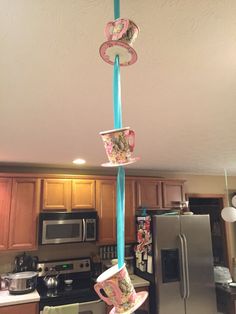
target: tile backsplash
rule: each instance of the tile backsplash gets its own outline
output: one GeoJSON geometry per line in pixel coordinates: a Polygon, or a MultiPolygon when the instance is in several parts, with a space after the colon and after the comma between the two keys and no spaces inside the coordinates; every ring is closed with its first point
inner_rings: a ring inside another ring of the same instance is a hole
{"type": "MultiPolygon", "coordinates": [[[[60,260],[81,257],[87,257],[98,253],[100,248],[93,243],[79,243],[75,244],[53,245],[43,246],[39,246],[38,251],[25,252],[32,256],[38,256],[40,261],[55,260],[60,260]]],[[[12,251],[0,252],[0,274],[2,273],[9,272],[13,271],[14,267],[14,262],[15,256],[24,253],[18,251],[10,252],[12,251]]]]}

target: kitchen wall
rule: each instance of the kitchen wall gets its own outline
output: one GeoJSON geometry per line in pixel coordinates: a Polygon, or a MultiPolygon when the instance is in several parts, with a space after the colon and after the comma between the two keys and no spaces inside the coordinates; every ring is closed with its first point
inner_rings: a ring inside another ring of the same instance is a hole
{"type": "MultiPolygon", "coordinates": [[[[57,245],[40,246],[37,251],[26,252],[33,256],[38,256],[40,261],[54,260],[74,258],[81,257],[88,257],[98,253],[98,248],[95,244],[91,243],[81,243],[77,244],[57,245]]],[[[9,252],[0,253],[0,273],[3,273],[11,271],[14,269],[14,260],[16,255],[23,253],[24,252],[11,252],[7,251],[9,252]]]]}
{"type": "MultiPolygon", "coordinates": [[[[200,175],[192,175],[180,173],[145,171],[129,171],[129,175],[156,176],[175,179],[182,179],[186,180],[185,188],[185,192],[191,194],[191,193],[210,194],[225,194],[225,181],[224,176],[200,175]]],[[[60,245],[44,247],[40,247],[38,251],[32,252],[32,255],[38,255],[41,260],[50,259],[55,259],[88,256],[99,251],[95,244],[72,244],[70,245],[60,245]]],[[[236,255],[236,223],[226,223],[228,247],[230,254],[230,258],[236,255]]],[[[2,252],[0,255],[0,273],[8,271],[13,269],[13,263],[15,255],[20,254],[16,252],[2,252]]],[[[228,187],[231,192],[236,191],[236,177],[228,176],[228,187]]],[[[88,174],[102,174],[95,171],[88,174]]],[[[55,173],[63,173],[58,171],[55,173]]]]}

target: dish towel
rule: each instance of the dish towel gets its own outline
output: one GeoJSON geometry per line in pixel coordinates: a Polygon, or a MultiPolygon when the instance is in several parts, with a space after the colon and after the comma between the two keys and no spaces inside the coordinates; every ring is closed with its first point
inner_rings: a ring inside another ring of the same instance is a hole
{"type": "Polygon", "coordinates": [[[43,314],[78,314],[79,312],[79,304],[77,303],[73,304],[59,306],[51,307],[48,306],[44,307],[43,312],[43,314]]]}

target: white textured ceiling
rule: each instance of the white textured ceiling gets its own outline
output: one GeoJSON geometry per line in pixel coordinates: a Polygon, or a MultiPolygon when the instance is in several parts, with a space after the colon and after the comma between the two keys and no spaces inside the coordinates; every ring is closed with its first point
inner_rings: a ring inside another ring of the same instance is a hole
{"type": "MultiPolygon", "coordinates": [[[[207,0],[121,0],[121,16],[134,20],[140,28],[140,33],[133,46],[138,54],[138,62],[132,66],[121,69],[121,87],[123,110],[123,126],[131,126],[136,132],[135,156],[141,156],[141,160],[129,167],[133,168],[206,173],[223,173],[223,168],[227,168],[229,173],[236,174],[236,124],[234,119],[236,115],[236,0],[207,0]]],[[[49,164],[70,166],[74,157],[84,157],[87,161],[87,167],[98,167],[107,160],[99,132],[113,128],[112,77],[113,67],[103,62],[98,53],[99,46],[105,41],[103,29],[107,22],[113,19],[113,0],[0,0],[0,160],[1,164],[14,163],[26,163],[49,164]]]]}

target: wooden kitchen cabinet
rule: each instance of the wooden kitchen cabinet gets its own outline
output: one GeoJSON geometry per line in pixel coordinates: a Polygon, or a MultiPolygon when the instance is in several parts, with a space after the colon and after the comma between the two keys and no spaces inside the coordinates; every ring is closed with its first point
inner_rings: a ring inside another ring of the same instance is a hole
{"type": "Polygon", "coordinates": [[[150,178],[143,178],[138,180],[137,181],[137,206],[145,208],[152,210],[153,209],[168,209],[173,208],[172,202],[180,201],[184,201],[184,181],[176,180],[166,180],[166,181],[158,179],[150,178]]]}
{"type": "MultiPolygon", "coordinates": [[[[98,212],[99,220],[99,244],[116,244],[116,179],[115,179],[104,180],[100,180],[96,181],[96,207],[98,212]]],[[[135,185],[135,181],[131,179],[126,179],[125,188],[125,242],[130,243],[135,242],[135,185]]]]}
{"type": "Polygon", "coordinates": [[[114,244],[116,241],[116,181],[114,178],[109,180],[96,180],[96,208],[98,213],[99,221],[99,229],[98,238],[99,244],[114,244]]]}
{"type": "Polygon", "coordinates": [[[95,209],[95,180],[94,180],[75,179],[77,180],[72,180],[72,210],[75,209],[95,209]]]}
{"type": "Polygon", "coordinates": [[[25,313],[32,314],[38,314],[39,312],[38,307],[38,303],[34,302],[32,303],[27,303],[15,305],[6,306],[0,307],[0,314],[27,314],[25,313]]]}
{"type": "Polygon", "coordinates": [[[180,202],[184,201],[184,181],[165,181],[163,182],[162,183],[162,188],[163,204],[163,208],[173,208],[173,203],[171,202],[176,202],[180,201],[180,202]]]}
{"type": "MultiPolygon", "coordinates": [[[[147,298],[143,304],[137,309],[140,310],[146,311],[146,313],[150,313],[149,306],[149,297],[147,297],[147,298]]],[[[146,291],[149,292],[149,287],[147,286],[145,287],[141,287],[135,288],[135,290],[137,293],[142,291],[146,291]]]]}
{"type": "Polygon", "coordinates": [[[65,211],[71,209],[71,180],[67,179],[47,179],[43,180],[43,187],[42,191],[43,199],[42,209],[44,210],[51,211],[65,211]]]}
{"type": "Polygon", "coordinates": [[[51,211],[68,211],[80,209],[95,209],[95,180],[77,179],[44,179],[43,182],[42,210],[51,211]]]}
{"type": "Polygon", "coordinates": [[[12,184],[12,179],[10,178],[0,178],[0,250],[6,250],[8,247],[8,239],[9,229],[10,209],[11,196],[12,184]]]}
{"type": "Polygon", "coordinates": [[[31,250],[36,249],[37,245],[37,218],[39,211],[40,187],[40,179],[28,178],[14,178],[12,186],[12,193],[9,226],[9,241],[8,248],[15,250],[31,250]]]}
{"type": "Polygon", "coordinates": [[[30,178],[0,178],[0,250],[32,250],[37,248],[37,218],[39,210],[40,186],[40,179],[30,178]]]}
{"type": "Polygon", "coordinates": [[[135,213],[136,207],[135,196],[135,180],[127,179],[126,178],[125,187],[125,242],[127,243],[131,243],[136,242],[135,217],[135,213]]]}
{"type": "Polygon", "coordinates": [[[157,209],[162,207],[162,200],[161,185],[161,181],[157,180],[158,179],[147,178],[143,178],[138,180],[137,181],[137,206],[140,207],[144,207],[150,209],[154,208],[157,209]]]}

